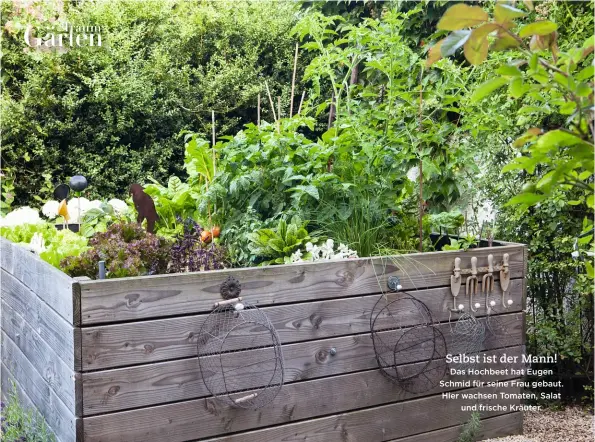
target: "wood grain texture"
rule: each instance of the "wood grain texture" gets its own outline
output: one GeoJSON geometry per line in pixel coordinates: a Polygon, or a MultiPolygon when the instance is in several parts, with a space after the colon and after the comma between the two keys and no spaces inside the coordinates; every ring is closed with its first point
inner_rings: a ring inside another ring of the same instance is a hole
{"type": "Polygon", "coordinates": [[[75,324],[75,314],[73,310],[72,285],[74,281],[64,273],[50,265],[28,250],[0,237],[0,243],[2,254],[8,255],[0,261],[3,269],[27,287],[45,302],[71,325],[75,324]]]}
{"type": "Polygon", "coordinates": [[[141,277],[112,280],[80,281],[81,293],[81,320],[83,325],[164,317],[174,315],[208,312],[220,298],[219,291],[220,284],[229,276],[235,276],[242,284],[242,295],[247,302],[261,306],[303,301],[311,301],[376,293],[386,288],[386,281],[389,276],[399,276],[404,290],[449,286],[455,258],[461,256],[463,267],[470,267],[471,256],[478,257],[478,266],[487,266],[487,254],[493,254],[496,263],[500,262],[503,252],[510,255],[511,278],[523,277],[523,248],[519,244],[497,247],[476,249],[465,252],[438,252],[395,256],[391,258],[366,258],[320,263],[301,263],[289,265],[141,277]]]}
{"type": "MultiPolygon", "coordinates": [[[[408,393],[386,379],[378,369],[285,385],[271,404],[256,412],[250,410],[236,409],[223,405],[211,398],[202,399],[85,418],[86,442],[115,442],[123,439],[130,441],[157,441],[166,439],[170,442],[182,441],[243,431],[274,425],[279,425],[319,416],[345,412],[357,408],[362,408],[409,400],[417,397],[455,390],[455,386],[437,386],[431,390],[420,394],[408,393]]],[[[476,376],[468,377],[447,375],[443,380],[452,381],[482,379],[476,376]]],[[[508,348],[508,355],[521,356],[521,346],[508,348]]],[[[502,375],[491,377],[495,380],[511,379],[515,377],[502,375]]],[[[503,364],[489,364],[496,369],[506,368],[503,364]]],[[[490,350],[486,355],[497,354],[490,350]]],[[[478,368],[483,368],[485,364],[480,364],[478,368]]],[[[518,363],[514,368],[521,368],[518,363]]]]}
{"type": "MultiPolygon", "coordinates": [[[[207,396],[209,395],[200,374],[197,357],[117,369],[83,373],[83,416],[95,414],[207,396]]],[[[370,332],[366,333],[328,339],[286,345],[283,350],[285,358],[285,383],[377,368],[370,332]],[[338,352],[332,357],[329,351],[333,346],[338,352]]],[[[508,333],[505,341],[507,346],[521,345],[523,331],[522,312],[498,316],[508,333]]],[[[266,349],[232,353],[245,365],[262,359],[261,353],[266,349]]],[[[451,324],[444,323],[438,326],[445,338],[448,349],[452,342],[451,324]]],[[[484,349],[491,349],[501,347],[501,338],[489,336],[484,343],[484,349]]],[[[391,333],[397,338],[403,331],[380,332],[384,339],[391,333]]],[[[246,378],[244,388],[256,388],[252,379],[246,378]]]]}
{"type": "MultiPolygon", "coordinates": [[[[515,412],[481,420],[481,427],[478,433],[476,440],[483,440],[502,437],[510,435],[521,434],[523,429],[522,424],[522,412],[515,412]]],[[[462,424],[456,426],[447,428],[398,439],[394,439],[388,442],[458,442],[463,426],[462,424]]]]}
{"type": "MultiPolygon", "coordinates": [[[[19,388],[24,391],[36,408],[44,417],[60,441],[69,442],[77,441],[77,432],[82,428],[75,415],[60,399],[38,371],[42,367],[35,367],[19,349],[15,343],[2,331],[2,362],[7,372],[4,376],[8,376],[8,372],[18,383],[19,388]]],[[[78,440],[82,440],[79,435],[78,440]]]]}
{"type": "Polygon", "coordinates": [[[22,317],[2,301],[2,316],[1,321],[2,329],[18,347],[25,356],[40,373],[42,377],[54,392],[75,415],[81,415],[80,403],[76,401],[77,388],[82,392],[80,382],[78,386],[75,372],[62,361],[51,348],[31,327],[22,317]]]}
{"type": "MultiPolygon", "coordinates": [[[[197,356],[197,339],[206,314],[181,317],[140,321],[127,323],[87,327],[82,329],[82,370],[93,370],[160,361],[177,358],[197,356]]],[[[368,332],[370,328],[370,314],[381,295],[326,300],[315,302],[266,307],[262,309],[275,327],[283,344],[368,332]]],[[[434,321],[448,321],[453,300],[449,287],[415,291],[415,297],[426,304],[430,310],[434,321]]],[[[524,280],[511,280],[510,297],[514,302],[508,312],[521,312],[521,302],[524,280]]],[[[496,284],[494,293],[487,299],[496,301],[497,306],[501,304],[501,288],[496,284]]],[[[418,319],[417,315],[412,314],[398,319],[407,325],[415,325],[418,319]]],[[[456,303],[469,303],[462,294],[456,303]]],[[[483,305],[476,316],[484,316],[486,311],[483,305]]],[[[386,299],[391,302],[398,295],[388,294],[386,299]]],[[[377,325],[381,326],[387,321],[380,321],[377,325]]],[[[239,345],[241,341],[233,341],[239,345]]]]}
{"type": "MultiPolygon", "coordinates": [[[[470,412],[461,410],[462,406],[475,404],[477,400],[469,399],[446,400],[438,395],[423,398],[325,417],[274,427],[231,435],[207,440],[223,442],[272,442],[289,441],[328,442],[383,441],[394,439],[464,423],[468,420],[470,412]]],[[[480,401],[485,404],[492,405],[499,404],[507,407],[520,404],[519,399],[496,399],[480,401]]],[[[507,413],[506,411],[481,412],[482,419],[507,413]]],[[[459,391],[467,393],[487,392],[492,390],[484,388],[474,388],[459,391]]],[[[507,393],[520,393],[519,387],[506,387],[499,391],[507,393]]]]}
{"type": "Polygon", "coordinates": [[[76,350],[75,339],[76,329],[50,307],[26,286],[4,270],[1,270],[1,299],[5,303],[24,319],[64,362],[66,366],[74,370],[80,370],[80,357],[75,357],[76,350]]]}

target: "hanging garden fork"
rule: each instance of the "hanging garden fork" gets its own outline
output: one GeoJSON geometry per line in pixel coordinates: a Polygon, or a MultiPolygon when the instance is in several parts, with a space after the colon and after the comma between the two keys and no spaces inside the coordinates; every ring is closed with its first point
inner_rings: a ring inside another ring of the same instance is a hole
{"type": "Polygon", "coordinates": [[[494,278],[493,274],[494,270],[493,261],[493,255],[489,254],[487,258],[488,260],[488,266],[487,273],[483,276],[482,281],[482,292],[485,298],[485,306],[487,310],[488,316],[491,312],[491,308],[488,304],[488,297],[492,294],[494,287],[494,278]]]}
{"type": "Polygon", "coordinates": [[[503,260],[502,267],[500,271],[500,283],[502,291],[502,306],[507,309],[513,304],[513,299],[508,299],[505,303],[505,296],[509,288],[510,283],[509,260],[509,253],[504,253],[503,256],[503,260]]]}
{"type": "MultiPolygon", "coordinates": [[[[471,261],[471,276],[468,277],[466,281],[466,294],[469,295],[470,308],[473,313],[477,311],[473,304],[473,295],[477,294],[477,288],[478,282],[477,273],[477,258],[472,256],[471,261]]],[[[476,303],[475,307],[480,307],[476,303]]]]}

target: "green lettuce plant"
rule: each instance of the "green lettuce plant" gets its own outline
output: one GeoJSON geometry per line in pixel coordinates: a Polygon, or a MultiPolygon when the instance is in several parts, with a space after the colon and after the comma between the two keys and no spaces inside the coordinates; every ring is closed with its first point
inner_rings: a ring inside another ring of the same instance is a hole
{"type": "Polygon", "coordinates": [[[9,226],[0,227],[0,236],[29,249],[33,249],[39,254],[40,258],[57,268],[60,268],[60,262],[67,257],[75,257],[88,250],[87,240],[88,239],[67,229],[61,230],[56,230],[55,226],[47,222],[41,222],[34,224],[26,224],[8,227],[9,226]]]}
{"type": "MultiPolygon", "coordinates": [[[[305,249],[307,243],[312,242],[317,242],[318,238],[312,238],[306,229],[308,222],[302,222],[298,217],[294,217],[288,224],[285,219],[280,220],[277,227],[273,229],[261,229],[249,235],[250,242],[249,247],[250,251],[261,261],[260,265],[281,264],[292,262],[291,256],[298,250],[305,249]]],[[[307,260],[309,256],[302,254],[302,259],[307,260]]]]}

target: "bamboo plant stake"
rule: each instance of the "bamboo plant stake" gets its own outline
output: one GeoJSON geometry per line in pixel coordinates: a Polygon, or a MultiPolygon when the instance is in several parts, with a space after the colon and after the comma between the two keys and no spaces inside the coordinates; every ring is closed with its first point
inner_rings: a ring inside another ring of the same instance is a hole
{"type": "MultiPolygon", "coordinates": [[[[419,235],[419,253],[423,252],[423,218],[424,212],[423,189],[423,162],[420,154],[419,167],[419,235]]],[[[422,83],[424,71],[424,67],[422,66],[420,74],[420,79],[419,86],[420,84],[419,107],[419,132],[421,135],[422,129],[422,115],[423,93],[423,85],[422,83]]],[[[419,149],[421,155],[421,148],[422,144],[420,143],[419,149]]]]}
{"type": "Polygon", "coordinates": [[[277,122],[277,132],[280,133],[280,128],[281,110],[281,97],[279,96],[278,95],[277,100],[278,117],[277,122]]]}
{"type": "Polygon", "coordinates": [[[291,89],[290,108],[289,117],[291,118],[293,115],[293,104],[294,96],[295,84],[297,67],[299,44],[296,42],[294,61],[293,72],[291,89]]]}
{"type": "Polygon", "coordinates": [[[305,91],[303,91],[302,94],[300,102],[298,109],[298,115],[301,114],[302,105],[305,97],[305,91]]]}
{"type": "Polygon", "coordinates": [[[257,100],[257,126],[260,126],[261,114],[261,96],[259,92],[257,100]]]}
{"type": "Polygon", "coordinates": [[[267,93],[272,111],[273,115],[274,121],[277,121],[277,117],[275,111],[274,105],[270,91],[267,80],[266,82],[265,80],[265,84],[267,92],[267,93]]]}

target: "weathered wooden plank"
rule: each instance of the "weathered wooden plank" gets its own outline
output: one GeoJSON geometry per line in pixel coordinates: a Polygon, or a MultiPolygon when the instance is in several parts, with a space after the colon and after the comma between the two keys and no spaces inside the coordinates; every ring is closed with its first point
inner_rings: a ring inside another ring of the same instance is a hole
{"type": "MultiPolygon", "coordinates": [[[[158,441],[166,439],[170,442],[174,442],[206,437],[288,423],[324,415],[340,413],[356,409],[409,400],[418,397],[459,389],[460,387],[446,383],[421,394],[408,393],[389,381],[377,370],[361,372],[285,385],[272,403],[257,412],[229,407],[209,398],[96,416],[85,418],[86,441],[116,442],[124,439],[128,441],[158,441]]],[[[444,378],[444,382],[483,379],[476,376],[453,376],[448,373],[444,378]]],[[[521,356],[521,346],[508,348],[508,355],[521,356]]],[[[488,377],[491,381],[513,379],[513,374],[488,377]]],[[[505,364],[489,364],[494,370],[506,368],[505,364]]],[[[486,364],[479,364],[477,368],[484,368],[486,364]]],[[[515,364],[514,368],[520,368],[521,364],[515,364]]],[[[485,352],[487,356],[496,352],[485,352]]]]}
{"type": "Polygon", "coordinates": [[[478,266],[487,266],[487,254],[493,254],[496,262],[500,261],[503,253],[509,253],[511,278],[523,277],[523,248],[519,244],[457,252],[438,252],[381,258],[365,258],[322,263],[303,263],[288,265],[170,275],[162,275],[112,280],[81,281],[81,319],[83,325],[204,312],[211,311],[214,302],[220,300],[219,291],[221,283],[229,276],[235,276],[242,284],[242,296],[249,302],[260,306],[293,302],[318,300],[376,293],[386,288],[386,281],[389,276],[399,276],[404,290],[449,286],[455,258],[461,256],[463,267],[470,267],[471,256],[478,257],[478,266]]]}
{"type": "Polygon", "coordinates": [[[77,441],[77,432],[83,424],[78,422],[75,416],[54,392],[37,370],[32,364],[9,337],[2,331],[2,363],[18,383],[20,388],[25,392],[37,409],[45,418],[58,438],[62,441],[68,442],[77,441]]]}
{"type": "Polygon", "coordinates": [[[5,270],[9,272],[13,271],[14,264],[14,260],[12,244],[11,242],[3,238],[0,238],[0,267],[5,270]]]}
{"type": "MultiPolygon", "coordinates": [[[[192,399],[209,395],[201,378],[197,358],[183,359],[118,369],[83,373],[83,412],[84,416],[136,407],[148,406],[172,401],[192,399]]],[[[370,332],[342,337],[286,345],[284,349],[285,361],[285,383],[377,368],[370,332]],[[333,357],[329,350],[334,347],[337,353],[333,357]]],[[[505,340],[508,346],[520,345],[522,338],[522,312],[498,316],[509,333],[505,340]]],[[[231,353],[245,365],[261,360],[261,350],[231,353]]],[[[448,349],[452,344],[451,324],[443,323],[438,327],[444,335],[448,349]]],[[[489,336],[484,343],[484,349],[491,349],[501,347],[501,340],[489,336]]],[[[236,376],[235,380],[244,382],[245,388],[253,388],[258,385],[251,384],[259,379],[243,378],[236,376]]],[[[399,334],[403,332],[383,332],[386,338],[388,333],[399,334]]]]}
{"type": "MultiPolygon", "coordinates": [[[[151,320],[89,327],[82,329],[83,370],[102,369],[135,364],[161,361],[197,355],[197,338],[206,314],[151,320]]],[[[334,299],[315,302],[266,307],[263,308],[279,334],[282,344],[367,332],[370,328],[370,314],[380,295],[334,299]]],[[[450,288],[436,288],[414,292],[415,297],[427,305],[435,321],[449,321],[453,304],[450,288]]],[[[521,312],[521,300],[524,280],[511,280],[510,297],[514,302],[508,312],[521,312]]],[[[419,317],[412,312],[409,316],[399,318],[405,325],[414,325],[419,317]]],[[[493,300],[501,306],[501,289],[496,283],[495,291],[488,301],[493,300]]],[[[463,295],[458,298],[457,303],[469,304],[463,295]]],[[[483,316],[486,311],[482,303],[482,307],[476,315],[483,316]]],[[[392,301],[398,294],[387,294],[387,300],[392,301]]],[[[382,327],[386,321],[381,321],[377,324],[382,327]]],[[[239,340],[233,343],[241,344],[239,340]]]]}
{"type": "MultiPolygon", "coordinates": [[[[10,394],[12,394],[12,388],[14,384],[16,396],[21,407],[29,411],[33,411],[43,417],[36,407],[10,372],[6,366],[2,363],[0,363],[0,383],[2,394],[2,400],[6,403],[8,400],[10,394]]],[[[55,433],[50,424],[44,419],[44,421],[48,429],[53,433],[55,433]]]]}
{"type": "MultiPolygon", "coordinates": [[[[476,439],[478,441],[522,433],[522,412],[515,412],[481,420],[481,426],[476,439]]],[[[457,442],[463,429],[463,424],[452,427],[398,439],[394,439],[388,442],[457,442]]]]}
{"type": "Polygon", "coordinates": [[[50,307],[26,286],[4,270],[1,270],[1,283],[0,287],[3,301],[23,318],[71,369],[80,371],[80,344],[79,347],[79,358],[75,357],[76,350],[75,339],[76,329],[50,307]]]}
{"type": "MultiPolygon", "coordinates": [[[[461,410],[462,406],[476,404],[476,399],[466,399],[446,400],[437,395],[399,403],[387,405],[274,427],[231,435],[207,440],[225,442],[274,442],[290,440],[306,440],[310,442],[383,441],[434,430],[463,423],[468,419],[470,412],[461,410]]],[[[519,399],[487,399],[480,402],[489,405],[499,404],[507,407],[520,404],[519,399]]],[[[474,388],[460,391],[467,393],[493,393],[492,389],[474,388]]],[[[481,412],[483,418],[491,417],[507,413],[507,411],[497,411],[481,412]]],[[[521,390],[517,387],[506,387],[499,391],[506,393],[517,393],[521,390]]]]}
{"type": "Polygon", "coordinates": [[[82,404],[76,400],[77,391],[82,394],[80,378],[75,376],[75,372],[69,368],[30,326],[22,317],[2,301],[2,316],[1,321],[2,329],[18,347],[27,358],[40,372],[42,377],[56,394],[75,415],[80,415],[82,410],[82,404]]]}
{"type": "Polygon", "coordinates": [[[77,320],[73,306],[73,280],[64,273],[42,260],[37,256],[26,249],[1,238],[2,252],[8,251],[10,258],[2,261],[8,268],[3,268],[11,274],[44,301],[70,324],[74,324],[77,320]]]}

